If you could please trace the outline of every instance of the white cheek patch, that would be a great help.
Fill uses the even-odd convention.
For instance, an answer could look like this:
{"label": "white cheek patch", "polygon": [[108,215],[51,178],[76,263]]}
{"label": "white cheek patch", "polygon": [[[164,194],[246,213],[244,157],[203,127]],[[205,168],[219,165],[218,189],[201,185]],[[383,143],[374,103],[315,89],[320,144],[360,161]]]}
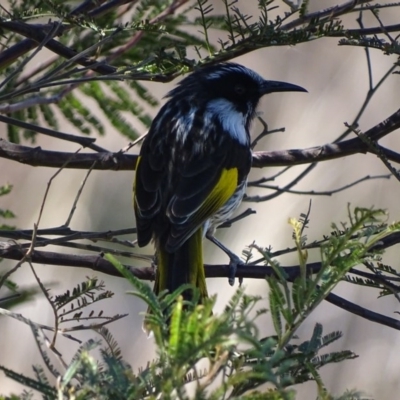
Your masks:
{"label": "white cheek patch", "polygon": [[208,102],[206,110],[207,110],[207,114],[211,117],[216,115],[224,130],[227,133],[234,139],[238,141],[241,145],[249,145],[249,137],[245,127],[245,117],[242,113],[238,112],[232,103],[226,99],[220,98],[215,100]]}

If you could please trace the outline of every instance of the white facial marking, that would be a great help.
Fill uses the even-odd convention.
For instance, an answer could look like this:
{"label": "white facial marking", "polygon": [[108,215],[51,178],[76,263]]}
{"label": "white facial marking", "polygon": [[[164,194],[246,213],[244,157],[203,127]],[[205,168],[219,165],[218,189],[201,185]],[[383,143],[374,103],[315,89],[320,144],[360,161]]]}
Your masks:
{"label": "white facial marking", "polygon": [[249,139],[245,126],[245,117],[242,113],[238,112],[232,103],[226,99],[220,98],[208,102],[207,107],[207,112],[211,117],[216,115],[223,128],[233,139],[237,140],[240,144],[244,145],[248,145]]}

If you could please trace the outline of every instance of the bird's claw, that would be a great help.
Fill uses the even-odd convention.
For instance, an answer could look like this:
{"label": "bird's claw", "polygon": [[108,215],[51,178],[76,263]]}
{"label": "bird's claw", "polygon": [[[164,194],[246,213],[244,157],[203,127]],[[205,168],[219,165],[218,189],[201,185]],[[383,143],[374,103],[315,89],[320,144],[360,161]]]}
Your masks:
{"label": "bird's claw", "polygon": [[[228,274],[228,281],[231,286],[234,286],[237,269],[238,265],[244,265],[243,261],[236,255],[234,254],[232,254],[228,257],[230,257],[229,269]],[[242,281],[240,278],[240,283],[241,285]]]}
{"label": "bird's claw", "polygon": [[[231,286],[234,286],[236,273],[237,271],[237,266],[240,265],[244,265],[244,262],[235,254],[231,251],[218,240],[211,234],[207,231],[206,236],[206,237],[217,246],[226,254],[227,254],[230,260],[228,272],[228,281]],[[239,282],[241,286],[243,279],[239,277]]]}

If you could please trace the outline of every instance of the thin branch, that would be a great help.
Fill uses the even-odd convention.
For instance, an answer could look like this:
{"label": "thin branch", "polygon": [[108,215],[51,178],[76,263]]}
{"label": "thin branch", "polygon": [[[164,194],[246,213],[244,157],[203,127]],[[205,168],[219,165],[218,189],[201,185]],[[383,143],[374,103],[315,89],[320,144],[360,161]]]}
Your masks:
{"label": "thin branch", "polygon": [[[112,276],[120,276],[120,275],[113,265],[99,255],[78,255],[34,250],[30,257],[31,262],[64,267],[86,268]],[[16,245],[10,247],[9,243],[0,242],[0,256],[7,259],[19,260],[24,257],[25,252]],[[137,277],[144,280],[154,280],[154,269],[151,267],[140,267],[127,266],[128,270]]]}
{"label": "thin branch", "polygon": [[83,181],[80,187],[74,200],[73,205],[71,209],[70,213],[64,225],[68,227],[69,226],[77,206],[77,204],[81,195],[81,194],[89,176],[93,169],[96,163],[97,162],[94,162],[87,172]]}
{"label": "thin branch", "polygon": [[[39,133],[52,137],[63,140],[68,141],[79,144],[83,147],[87,147],[99,152],[105,152],[107,151],[94,143],[96,139],[79,136],[74,135],[61,132],[35,125],[6,116],[0,115],[0,122],[17,126],[25,129],[32,130]],[[64,161],[58,166],[60,167],[66,162]]]}
{"label": "thin branch", "polygon": [[226,221],[222,224],[218,226],[218,229],[223,228],[228,228],[238,221],[243,219],[250,215],[256,214],[256,211],[250,208],[249,208],[237,216]]}
{"label": "thin branch", "polygon": [[[80,231],[72,230],[68,227],[64,226],[59,226],[61,227],[38,229],[37,232],[38,238],[40,235],[57,236],[65,236],[69,235],[71,240],[80,240],[84,239],[93,240],[99,240],[112,241],[115,236],[125,235],[138,233],[137,232],[136,228],[123,229],[112,231],[113,230],[96,232],[88,231]],[[19,240],[24,239],[29,240],[32,236],[33,230],[0,230],[0,237],[6,238],[14,240]]]}
{"label": "thin branch", "polygon": [[34,276],[37,283],[48,302],[53,312],[54,318],[54,331],[53,338],[51,342],[50,348],[54,350],[55,346],[59,324],[58,323],[57,311],[55,306],[50,296],[48,291],[43,284],[40,279],[36,272],[36,271],[32,263],[28,261],[28,263]]}
{"label": "thin branch", "polygon": [[369,0],[351,0],[340,5],[336,5],[325,9],[309,13],[286,24],[281,27],[281,29],[287,31],[308,23],[312,22],[312,20],[321,20],[321,18],[326,17],[330,20],[334,19],[353,10],[358,5],[371,2]]}
{"label": "thin branch", "polygon": [[20,65],[11,73],[0,83],[0,90],[4,86],[19,74],[22,70],[46,45],[46,44],[56,36],[62,25],[62,22],[55,22],[52,27],[40,43],[38,47],[28,57],[24,58]]}
{"label": "thin branch", "polygon": [[392,166],[386,157],[385,154],[381,154],[381,153],[375,142],[373,141],[363,133],[360,130],[354,129],[351,130],[371,149],[371,152],[375,153],[377,156],[387,168],[396,179],[400,182],[400,175],[398,171]]}
{"label": "thin branch", "polygon": [[394,33],[400,31],[400,24],[395,24],[393,25],[388,25],[383,28],[381,26],[368,28],[350,29],[346,29],[342,32],[331,32],[326,36],[331,37],[347,37],[352,36],[356,37],[363,36],[369,36],[387,33],[391,32]]}
{"label": "thin branch", "polygon": [[[372,67],[370,53],[368,46],[364,48],[366,59],[368,72],[369,84],[369,89],[370,93],[372,91],[374,86],[373,83]],[[364,30],[363,17],[364,13],[363,6],[362,4],[361,8],[357,22],[362,30],[363,28]]]}
{"label": "thin branch", "polygon": [[[22,35],[29,39],[25,44],[26,47],[31,49],[32,47],[30,40],[40,43],[44,41],[46,37],[46,31],[43,26],[40,26],[31,24],[27,24],[21,21],[0,21],[0,27]],[[79,53],[72,49],[71,49],[54,39],[51,39],[46,42],[45,47],[62,57],[68,59],[75,57]],[[85,66],[90,66],[97,72],[101,74],[109,74],[117,71],[117,68],[109,65],[101,64],[87,57],[83,57],[76,61],[79,64]]]}
{"label": "thin branch", "polygon": [[138,0],[112,0],[107,2],[104,4],[100,4],[104,2],[103,1],[99,2],[93,2],[97,5],[95,6],[99,5],[100,6],[96,8],[88,13],[89,16],[93,18],[99,17],[112,10],[113,9],[125,4],[130,3],[131,3],[132,6],[137,3]]}
{"label": "thin branch", "polygon": [[13,294],[8,296],[2,297],[0,299],[0,304],[6,302],[7,302],[18,299],[18,298],[22,296],[18,293]]}
{"label": "thin branch", "polygon": [[[100,6],[108,0],[99,0],[95,1],[91,0],[87,0],[85,1],[84,1],[78,5],[71,11],[70,15],[76,15],[83,14],[83,15],[88,13],[98,6]],[[120,0],[117,2],[120,3]]]}
{"label": "thin branch", "polygon": [[325,299],[327,301],[332,304],[336,306],[370,321],[375,322],[388,327],[400,330],[400,321],[396,319],[380,314],[362,307],[357,304],[351,302],[331,292]]}
{"label": "thin branch", "polygon": [[[26,318],[21,314],[12,312],[8,310],[1,308],[0,309],[0,315],[3,315],[8,316],[22,322],[26,323],[28,325],[32,325],[32,321],[27,318]],[[81,344],[81,341],[66,333],[65,334],[65,330],[60,330],[58,333],[67,338],[77,342]],[[54,327],[42,324],[34,323],[36,326],[40,328],[45,330],[54,331]]]}
{"label": "thin branch", "polygon": [[[375,179],[390,179],[393,174],[383,175],[371,176],[369,175],[354,181],[341,187],[327,191],[317,191],[313,190],[307,191],[301,191],[281,188],[277,186],[260,184],[253,184],[247,186],[250,186],[268,189],[279,192],[300,195],[325,196],[331,196],[336,193],[346,190],[352,187],[357,185],[362,182]],[[243,201],[252,202],[258,202],[263,201],[264,196],[247,196]]]}
{"label": "thin branch", "polygon": [[281,195],[282,194],[291,190],[291,188],[297,184],[305,177],[317,166],[317,162],[313,162],[313,163],[309,165],[306,169],[299,174],[291,181],[278,191],[276,191],[272,194],[264,196],[252,196],[250,201],[250,197],[245,196],[244,199],[245,201],[262,202],[271,200]]}
{"label": "thin branch", "polygon": [[[144,31],[138,31],[129,42],[125,44],[108,56],[102,61],[93,60],[85,56],[90,51],[99,47],[103,42],[108,40],[119,31],[119,27],[108,37],[103,39],[92,46],[79,53],[71,49],[55,40],[48,40],[45,45],[48,49],[68,60],[51,72],[52,75],[74,63],[82,65],[86,68],[74,72],[81,72],[88,71],[85,77],[74,79],[67,79],[61,80],[61,77],[57,77],[57,81],[52,82],[46,74],[45,81],[41,80],[24,88],[22,88],[12,93],[13,97],[24,94],[34,92],[41,88],[63,85],[68,85],[56,98],[58,101],[80,84],[85,82],[103,80],[111,80],[140,79],[167,82],[175,78],[179,73],[173,73],[162,75],[158,74],[152,77],[150,74],[130,74],[118,73],[119,69],[106,63],[117,58],[129,50],[137,44],[143,36]],[[42,32],[49,28],[45,25],[34,25],[15,22],[8,25],[6,24],[10,21],[0,21],[0,26],[4,22],[7,29],[28,37],[25,47],[32,49],[31,39],[36,40],[42,36]],[[176,11],[176,9],[188,2],[188,0],[175,0],[157,16],[148,22],[151,24],[157,24]],[[114,1],[105,5],[107,10],[123,3]],[[98,16],[104,12],[98,9],[98,13],[95,9],[89,14],[93,17]],[[94,76],[94,72],[109,76],[105,77]],[[68,26],[63,26],[63,32],[71,28]],[[9,58],[17,59],[12,53]],[[6,63],[10,61],[6,59],[1,62]],[[0,96],[1,100],[5,96]],[[21,50],[18,54],[21,56]],[[23,106],[20,103],[18,107]]]}
{"label": "thin branch", "polygon": [[132,142],[131,142],[126,146],[122,149],[121,148],[120,153],[124,153],[128,152],[128,151],[139,143],[144,140],[148,133],[148,131],[142,135],[138,138]]}
{"label": "thin branch", "polygon": [[[51,245],[77,249],[95,252],[99,254],[109,253],[121,257],[126,257],[132,259],[136,259],[151,263],[153,259],[153,255],[148,255],[118,250],[113,248],[109,248],[102,246],[98,246],[94,245],[71,242],[71,238],[67,236],[52,239],[48,239],[41,237],[36,238],[35,248],[44,247]],[[20,244],[21,250],[30,246],[29,243]]]}
{"label": "thin branch", "polygon": [[261,123],[263,126],[263,131],[255,138],[251,144],[251,149],[254,149],[257,145],[260,140],[266,136],[267,136],[274,133],[281,132],[285,132],[285,128],[280,128],[269,131],[267,123],[259,116],[258,119]]}
{"label": "thin branch", "polygon": [[[271,166],[296,165],[322,161],[330,160],[358,153],[372,152],[368,145],[362,142],[361,138],[354,138],[345,141],[323,145],[302,150],[289,150],[281,152],[257,152],[253,153],[253,167],[260,168]],[[373,141],[377,141],[392,132],[400,128],[400,109],[385,120],[366,131],[365,135]],[[281,160],[286,159],[286,163],[276,163],[277,157]]]}
{"label": "thin branch", "polygon": [[0,114],[8,114],[28,108],[33,106],[40,105],[45,105],[57,103],[59,100],[59,96],[57,95],[49,97],[41,97],[36,95],[23,100],[16,103],[6,103],[0,106]]}
{"label": "thin branch", "polygon": [[[19,261],[18,262],[16,265],[6,272],[2,273],[2,275],[0,277],[0,288],[2,288],[2,287],[10,276],[16,272],[23,264],[27,259],[28,256],[27,253],[23,253],[21,250],[21,257],[17,258],[12,258]],[[0,245],[0,253],[1,251],[1,243]]]}

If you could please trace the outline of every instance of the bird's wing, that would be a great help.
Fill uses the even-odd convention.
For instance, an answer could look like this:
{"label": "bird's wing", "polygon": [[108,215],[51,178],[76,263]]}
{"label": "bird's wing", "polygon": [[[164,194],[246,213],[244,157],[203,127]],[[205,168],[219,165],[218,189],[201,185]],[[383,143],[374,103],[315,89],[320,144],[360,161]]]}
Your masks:
{"label": "bird's wing", "polygon": [[134,202],[137,224],[139,246],[145,246],[153,236],[167,235],[165,246],[168,251],[173,252],[207,220],[219,210],[234,193],[238,185],[244,178],[250,169],[251,155],[249,148],[240,144],[223,132],[217,132],[218,143],[200,143],[208,149],[197,153],[192,150],[196,147],[194,138],[188,138],[186,144],[175,157],[175,162],[171,168],[170,161],[172,156],[171,147],[163,146],[163,153],[155,140],[148,140],[143,143],[141,154],[136,167],[136,173],[134,195]]}
{"label": "bird's wing", "polygon": [[193,159],[188,163],[184,163],[178,172],[180,176],[176,188],[167,208],[167,215],[171,223],[169,236],[165,247],[170,251],[174,251],[190,236],[223,206],[234,193],[238,185],[244,178],[250,169],[251,155],[249,149],[229,139],[225,141],[213,151],[207,152]]}
{"label": "bird's wing", "polygon": [[141,155],[139,157],[136,166],[136,171],[134,185],[134,208],[136,219],[138,244],[142,247],[149,243],[153,235],[153,220],[161,213],[162,203],[162,187],[163,183],[166,179],[167,167],[167,160],[160,154],[147,148],[148,144],[145,142],[142,147]]}

